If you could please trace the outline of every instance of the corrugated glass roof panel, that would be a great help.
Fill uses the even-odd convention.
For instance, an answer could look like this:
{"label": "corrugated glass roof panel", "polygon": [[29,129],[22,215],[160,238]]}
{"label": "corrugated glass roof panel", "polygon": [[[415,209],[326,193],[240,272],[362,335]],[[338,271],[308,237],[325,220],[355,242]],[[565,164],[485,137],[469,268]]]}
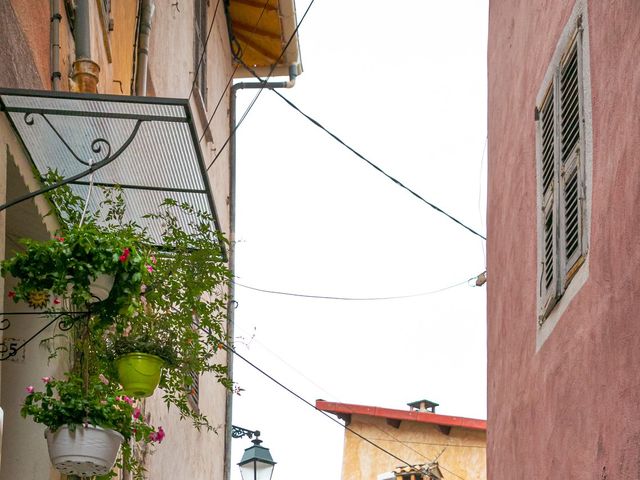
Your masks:
{"label": "corrugated glass roof panel", "polygon": [[[217,230],[219,225],[189,105],[185,99],[77,94],[55,92],[0,89],[0,110],[5,112],[38,172],[44,174],[50,169],[56,169],[65,178],[88,172],[71,185],[78,195],[86,196],[89,181],[90,167],[93,166],[93,182],[98,185],[121,185],[124,190],[128,218],[147,228],[152,238],[159,241],[162,228],[142,216],[149,213],[167,197],[187,203],[214,216]],[[93,189],[89,208],[97,209],[102,195],[99,189]],[[186,219],[181,219],[187,231]]]}

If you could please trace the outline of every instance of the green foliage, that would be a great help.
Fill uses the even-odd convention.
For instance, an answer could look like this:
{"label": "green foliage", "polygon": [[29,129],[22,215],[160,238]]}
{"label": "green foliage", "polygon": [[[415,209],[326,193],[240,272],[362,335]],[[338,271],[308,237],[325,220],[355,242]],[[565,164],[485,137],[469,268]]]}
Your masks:
{"label": "green foliage", "polygon": [[[177,355],[175,354],[176,349],[177,339],[171,337],[168,332],[158,332],[158,336],[153,336],[149,333],[144,333],[137,335],[133,334],[123,335],[115,335],[108,337],[107,344],[107,355],[115,361],[118,358],[131,353],[144,353],[157,356],[164,360],[164,366],[179,366]],[[136,326],[141,327],[138,323]]]}
{"label": "green foliage", "polygon": [[[136,427],[131,420],[131,403],[117,399],[117,377],[113,360],[121,355],[137,351],[156,355],[166,360],[160,383],[164,402],[177,408],[181,418],[189,418],[195,427],[215,430],[206,417],[191,408],[188,402],[193,380],[192,374],[212,374],[226,389],[234,389],[226,367],[226,355],[218,350],[227,342],[225,333],[228,299],[225,288],[231,277],[224,258],[225,238],[214,229],[212,216],[170,199],[163,201],[157,212],[146,216],[164,227],[160,248],[154,244],[144,230],[134,223],[125,223],[125,206],[122,193],[119,189],[104,190],[104,200],[96,213],[83,212],[85,201],[65,186],[50,192],[49,199],[56,209],[62,227],[57,237],[47,242],[24,241],[26,249],[2,263],[2,273],[14,276],[19,281],[13,295],[15,301],[28,300],[31,291],[43,291],[49,296],[85,310],[90,299],[89,282],[102,273],[115,275],[114,287],[106,300],[91,305],[89,317],[73,316],[74,325],[69,334],[73,368],[68,380],[47,382],[44,392],[35,392],[28,395],[21,413],[54,430],[63,424],[76,425],[89,423],[117,430],[126,437],[145,442],[165,433]],[[124,465],[132,471],[142,472],[142,466],[136,462],[129,444],[125,442],[123,449]],[[45,183],[56,182],[60,177],[53,172],[45,177]],[[90,378],[95,380],[84,386],[79,378]],[[65,347],[54,346],[53,354]],[[108,383],[96,382],[95,378],[102,378]]]}
{"label": "green foliage", "polygon": [[[103,316],[104,323],[109,323],[114,315],[134,310],[140,288],[148,272],[148,241],[144,232],[134,224],[122,222],[124,199],[120,190],[106,190],[106,223],[99,224],[100,216],[88,214],[80,225],[83,200],[72,193],[69,187],[62,187],[50,195],[50,200],[59,207],[62,226],[55,238],[44,242],[27,239],[21,241],[25,248],[0,264],[2,275],[9,274],[17,279],[16,288],[9,294],[15,302],[26,301],[36,308],[52,308],[68,299],[75,307],[83,307],[92,301],[90,285],[99,275],[105,274],[115,276],[114,286],[107,300],[97,306],[96,313]],[[53,173],[46,177],[46,183],[53,183],[59,179],[58,174]],[[33,300],[34,294],[38,294],[38,304]]]}
{"label": "green foliage", "polygon": [[44,425],[53,432],[65,425],[71,430],[84,425],[96,426],[117,431],[124,436],[125,441],[122,445],[122,456],[120,464],[136,474],[135,479],[142,479],[144,470],[133,454],[130,441],[150,444],[163,441],[164,433],[161,427],[157,429],[148,423],[141,414],[140,410],[130,398],[118,394],[116,386],[98,378],[91,378],[86,386],[79,376],[70,375],[64,380],[43,378],[44,391],[36,391],[33,386],[27,387],[28,394],[21,409],[21,416],[32,417],[35,422]]}
{"label": "green foliage", "polygon": [[[117,318],[109,343],[127,348],[133,344],[144,346],[149,339],[156,339],[159,348],[169,347],[172,351],[172,356],[154,353],[167,361],[160,382],[165,402],[178,408],[182,417],[190,418],[196,427],[213,428],[204,416],[190,408],[188,398],[193,380],[191,373],[212,373],[222,385],[230,389],[233,385],[227,374],[226,366],[221,364],[218,356],[221,343],[226,342],[225,327],[228,299],[224,288],[231,276],[223,260],[224,238],[211,227],[213,220],[209,215],[195,210],[187,204],[179,204],[172,200],[165,200],[161,206],[161,213],[149,216],[165,226],[162,242],[164,248],[151,256],[153,269],[142,289],[136,311],[131,315],[122,315]],[[178,226],[178,216],[189,219],[187,232]],[[144,354],[154,352],[142,350]]]}

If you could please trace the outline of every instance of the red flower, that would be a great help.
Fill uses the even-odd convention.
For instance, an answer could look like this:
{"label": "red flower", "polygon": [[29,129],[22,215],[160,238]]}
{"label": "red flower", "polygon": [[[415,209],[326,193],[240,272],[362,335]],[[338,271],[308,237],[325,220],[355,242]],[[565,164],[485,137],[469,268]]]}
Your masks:
{"label": "red flower", "polygon": [[53,302],[56,306],[57,305],[61,303],[59,299],[56,297],[57,298],[54,298]]}
{"label": "red flower", "polygon": [[64,240],[64,237],[58,236],[53,237],[60,242],[64,242],[65,238]]}
{"label": "red flower", "polygon": [[16,296],[16,292],[11,290],[8,293],[8,297],[10,298],[14,298]]}
{"label": "red flower", "polygon": [[125,262],[126,262],[130,254],[130,249],[128,248],[124,248],[122,255],[119,258],[120,262],[124,263]]}

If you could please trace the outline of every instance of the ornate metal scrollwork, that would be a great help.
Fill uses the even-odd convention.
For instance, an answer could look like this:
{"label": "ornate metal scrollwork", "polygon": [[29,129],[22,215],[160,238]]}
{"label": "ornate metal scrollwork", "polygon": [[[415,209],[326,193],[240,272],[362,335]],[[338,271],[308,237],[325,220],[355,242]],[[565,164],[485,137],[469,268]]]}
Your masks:
{"label": "ornate metal scrollwork", "polygon": [[[0,342],[0,361],[4,361],[16,356],[18,352],[53,324],[58,321],[57,327],[64,332],[70,330],[79,319],[88,317],[89,312],[33,312],[48,315],[56,315],[35,333],[25,341],[18,345],[14,342],[9,343],[5,342]],[[0,325],[10,324],[9,320],[5,318]],[[12,314],[22,315],[28,312],[19,312]],[[8,325],[3,328],[8,328]],[[10,315],[12,313],[6,313]]]}
{"label": "ornate metal scrollwork", "polygon": [[96,160],[83,160],[71,147],[56,128],[47,117],[44,113],[38,112],[26,112],[24,115],[24,121],[26,125],[31,126],[35,125],[34,115],[38,115],[48,124],[51,129],[75,159],[82,164],[87,166],[91,166],[95,163],[109,159],[111,157],[112,147],[109,141],[104,138],[98,138],[93,140],[90,145],[91,149],[94,153],[100,154],[104,151],[102,145],[106,145],[106,153],[100,158]]}
{"label": "ornate metal scrollwork", "polygon": [[259,437],[260,433],[258,430],[254,431],[243,428],[238,426],[232,425],[232,430],[231,432],[232,438],[238,439],[247,436],[250,440],[255,436],[256,438]]}

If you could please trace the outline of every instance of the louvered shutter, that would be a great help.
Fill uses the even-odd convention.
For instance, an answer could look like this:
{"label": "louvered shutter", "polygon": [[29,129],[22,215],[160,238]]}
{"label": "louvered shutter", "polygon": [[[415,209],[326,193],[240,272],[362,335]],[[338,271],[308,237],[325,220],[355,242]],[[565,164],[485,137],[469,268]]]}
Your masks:
{"label": "louvered shutter", "polygon": [[542,265],[540,282],[541,312],[540,320],[543,320],[556,303],[558,296],[559,274],[558,253],[558,222],[557,213],[558,193],[557,189],[558,173],[556,130],[556,96],[553,82],[540,109],[540,129],[541,191],[542,221],[541,230],[542,234],[541,243],[541,261]]}
{"label": "louvered shutter", "polygon": [[560,164],[560,262],[563,281],[563,287],[567,284],[578,266],[584,252],[583,230],[584,214],[583,173],[581,146],[582,148],[582,114],[580,88],[579,42],[575,41],[571,47],[561,65],[559,77],[560,109],[559,124]]}

